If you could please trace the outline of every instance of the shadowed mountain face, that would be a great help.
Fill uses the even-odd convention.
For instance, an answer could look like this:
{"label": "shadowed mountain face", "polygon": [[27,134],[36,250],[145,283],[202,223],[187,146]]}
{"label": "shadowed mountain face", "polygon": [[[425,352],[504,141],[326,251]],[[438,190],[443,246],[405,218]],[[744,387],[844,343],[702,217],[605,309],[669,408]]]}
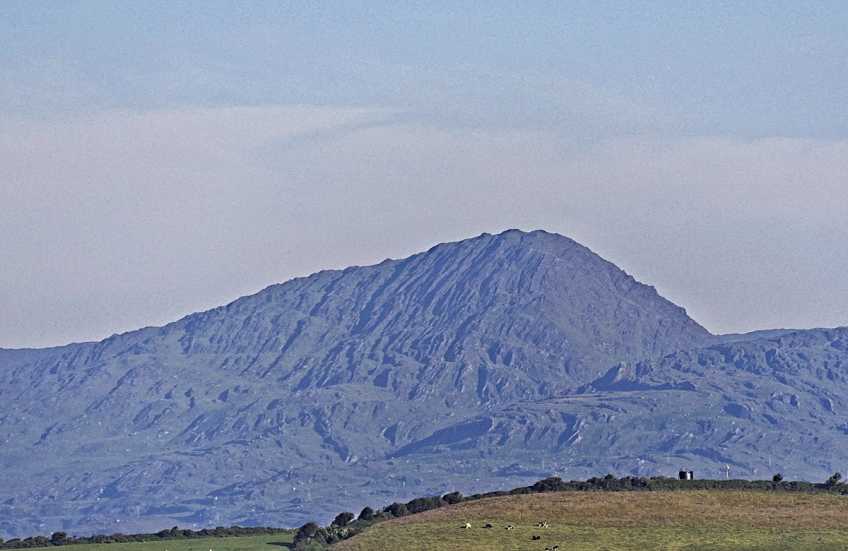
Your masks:
{"label": "shadowed mountain face", "polygon": [[713,337],[682,310],[573,240],[543,232],[512,231],[436,246],[413,257],[300,278],[160,328],[149,328],[90,343],[40,350],[0,350],[0,537],[63,529],[79,532],[157,529],[166,526],[249,524],[294,525],[337,512],[445,490],[479,490],[520,484],[552,473],[574,478],[614,470],[619,473],[668,474],[683,463],[702,472],[730,465],[738,477],[780,469],[791,475],[819,477],[846,462],[846,330],[822,330]]}

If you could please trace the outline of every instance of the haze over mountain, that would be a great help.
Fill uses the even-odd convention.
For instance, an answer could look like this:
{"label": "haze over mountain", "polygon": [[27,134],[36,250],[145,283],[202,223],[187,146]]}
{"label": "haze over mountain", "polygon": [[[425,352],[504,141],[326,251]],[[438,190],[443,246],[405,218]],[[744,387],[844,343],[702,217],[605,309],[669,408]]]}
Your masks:
{"label": "haze over mountain", "polygon": [[710,334],[677,306],[578,243],[554,233],[510,231],[437,246],[412,257],[299,278],[158,328],[146,328],[99,341],[38,350],[0,350],[0,537],[63,529],[78,532],[154,529],[172,526],[243,524],[295,525],[340,511],[454,489],[466,491],[515,486],[553,473],[571,479],[612,471],[619,474],[670,474],[684,464],[702,475],[765,476],[780,470],[789,477],[819,479],[847,464],[848,329],[782,330],[720,337]]}

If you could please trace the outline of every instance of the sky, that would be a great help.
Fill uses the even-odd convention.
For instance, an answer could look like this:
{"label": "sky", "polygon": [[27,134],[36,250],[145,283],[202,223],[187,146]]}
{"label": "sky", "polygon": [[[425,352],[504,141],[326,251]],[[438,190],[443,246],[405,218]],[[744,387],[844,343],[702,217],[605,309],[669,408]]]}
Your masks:
{"label": "sky", "polygon": [[848,2],[364,2],[134,2],[3,0],[0,11],[0,348],[41,347],[102,338],[139,327],[161,324],[314,271],[403,257],[439,243],[512,228],[543,229],[573,237],[685,308],[693,318],[715,333],[848,325]]}

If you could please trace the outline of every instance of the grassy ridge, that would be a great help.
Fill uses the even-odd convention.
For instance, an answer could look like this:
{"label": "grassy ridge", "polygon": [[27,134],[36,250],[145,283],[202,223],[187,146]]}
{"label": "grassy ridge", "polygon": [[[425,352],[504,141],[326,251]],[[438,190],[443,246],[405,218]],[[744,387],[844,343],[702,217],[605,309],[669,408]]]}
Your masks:
{"label": "grassy ridge", "polygon": [[730,491],[848,495],[848,485],[841,484],[841,474],[836,473],[824,483],[819,484],[802,481],[784,481],[781,475],[775,475],[771,481],[761,480],[680,480],[667,477],[627,477],[615,478],[611,473],[603,477],[593,477],[585,481],[564,481],[558,477],[551,477],[541,480],[530,486],[520,487],[507,491],[497,491],[467,496],[454,492],[440,496],[419,497],[404,503],[396,502],[378,511],[365,507],[357,520],[351,521],[355,516],[350,512],[340,513],[330,526],[321,527],[312,521],[299,528],[293,538],[297,549],[310,549],[347,540],[381,522],[438,509],[446,506],[501,497],[556,492],[582,493],[621,492]]}
{"label": "grassy ridge", "polygon": [[[709,549],[767,551],[789,549],[829,550],[844,549],[848,546],[848,532],[843,528],[848,518],[848,499],[838,495],[739,491],[681,491],[677,492],[585,493],[568,492],[501,497],[463,503],[377,524],[361,534],[334,546],[337,551],[426,550],[540,550],[558,544],[561,550],[635,550],[656,549],[701,551]],[[550,528],[536,528],[536,522],[549,521]],[[467,521],[473,525],[471,529],[462,528]],[[483,528],[486,523],[494,524],[492,529]],[[513,524],[513,531],[503,528]]]}

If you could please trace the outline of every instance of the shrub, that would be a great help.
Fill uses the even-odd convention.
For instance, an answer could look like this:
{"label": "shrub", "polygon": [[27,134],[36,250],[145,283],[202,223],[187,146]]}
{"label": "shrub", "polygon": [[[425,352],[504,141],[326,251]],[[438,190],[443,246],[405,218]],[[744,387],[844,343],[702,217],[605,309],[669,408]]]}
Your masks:
{"label": "shrub", "polygon": [[364,521],[370,521],[374,519],[374,510],[367,506],[362,509],[359,515],[358,519]]}
{"label": "shrub", "polygon": [[459,503],[463,501],[463,495],[459,492],[454,492],[446,494],[442,497],[443,501],[451,505]]}
{"label": "shrub", "polygon": [[408,514],[414,514],[438,508],[445,504],[439,496],[434,497],[423,497],[414,499],[406,503],[406,506]]}
{"label": "shrub", "polygon": [[315,537],[318,532],[320,528],[316,523],[312,522],[308,522],[299,528],[295,534],[294,539],[295,543],[309,539]]}
{"label": "shrub", "polygon": [[[560,491],[566,486],[559,477],[550,477],[536,482],[532,487],[533,492],[539,492]],[[594,478],[587,481],[591,484],[594,484],[598,479]]]}
{"label": "shrub", "polygon": [[772,480],[773,482],[778,483],[783,481],[783,476],[781,473],[777,473],[773,476]]}
{"label": "shrub", "polygon": [[828,487],[833,487],[839,484],[842,478],[842,477],[841,473],[837,472],[834,473],[834,474],[829,477],[825,484]]}
{"label": "shrub", "polygon": [[394,517],[401,517],[407,515],[408,513],[407,509],[405,504],[395,502],[385,508],[384,511]]}
{"label": "shrub", "polygon": [[355,519],[354,513],[348,512],[343,512],[338,514],[332,522],[331,525],[341,527],[345,526]]}

